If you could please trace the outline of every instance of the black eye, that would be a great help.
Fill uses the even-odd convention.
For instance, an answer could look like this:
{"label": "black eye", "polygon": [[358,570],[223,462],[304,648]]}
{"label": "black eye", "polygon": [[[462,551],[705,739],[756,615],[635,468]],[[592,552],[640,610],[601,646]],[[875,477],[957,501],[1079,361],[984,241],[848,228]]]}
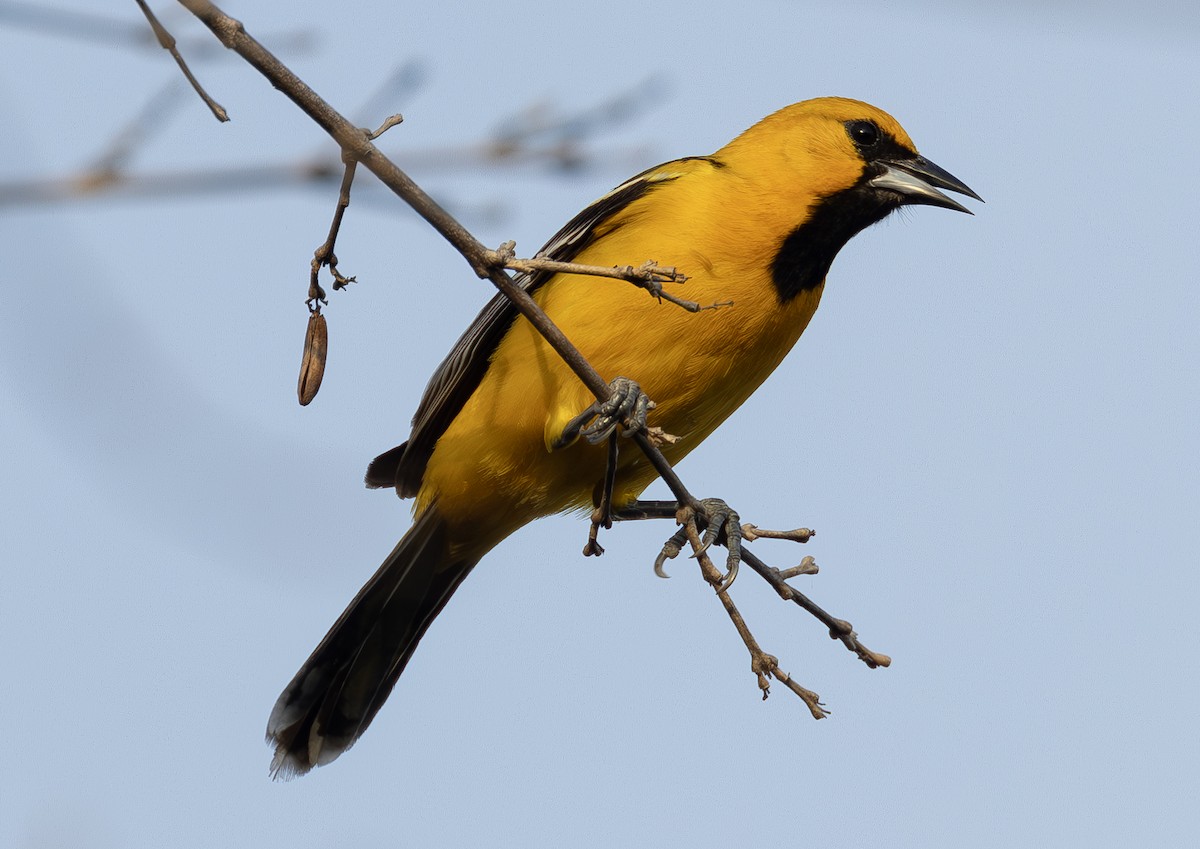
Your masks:
{"label": "black eye", "polygon": [[849,135],[854,144],[861,149],[871,147],[879,142],[881,134],[878,128],[873,122],[865,120],[847,122],[846,126]]}

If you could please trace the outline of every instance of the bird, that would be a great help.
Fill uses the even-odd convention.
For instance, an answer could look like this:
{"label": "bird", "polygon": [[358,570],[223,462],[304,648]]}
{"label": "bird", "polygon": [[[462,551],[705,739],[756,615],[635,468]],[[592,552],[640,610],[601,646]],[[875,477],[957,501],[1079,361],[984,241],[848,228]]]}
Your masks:
{"label": "bird", "polygon": [[[673,464],[695,448],[745,401],[792,349],[817,309],[834,257],[852,237],[905,205],[927,205],[970,213],[944,190],[981,200],[965,183],[921,155],[901,125],[885,111],[856,99],[825,97],[795,103],[765,117],[711,155],[682,158],[648,169],[616,187],[570,220],[537,255],[554,260],[600,266],[626,265],[652,258],[685,271],[688,299],[724,305],[692,313],[650,297],[631,284],[574,273],[532,271],[516,279],[604,379],[625,390],[634,385],[649,423],[678,438],[660,449]],[[356,742],[384,703],[426,631],[476,564],[512,532],[543,516],[593,509],[608,453],[578,422],[599,411],[596,398],[502,293],[488,302],[430,379],[413,419],[409,439],[370,462],[365,484],[414,499],[412,526],[348,606],[278,698],[269,718],[266,740],[274,749],[272,776],[290,778],[332,762]],[[611,493],[614,510],[634,509],[642,492],[659,475],[639,450],[621,452]],[[602,429],[640,427],[627,417]]]}

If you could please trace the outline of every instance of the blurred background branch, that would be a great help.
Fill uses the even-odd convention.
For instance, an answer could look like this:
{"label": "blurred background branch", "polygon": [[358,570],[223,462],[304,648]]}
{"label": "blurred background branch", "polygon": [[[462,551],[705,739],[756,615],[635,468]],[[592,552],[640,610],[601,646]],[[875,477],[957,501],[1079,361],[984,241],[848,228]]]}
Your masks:
{"label": "blurred background branch", "polygon": [[[157,199],[251,191],[261,192],[301,186],[323,189],[337,186],[343,169],[336,150],[282,161],[159,170],[138,168],[135,161],[151,141],[167,133],[180,105],[188,100],[187,88],[175,75],[148,97],[126,124],[80,167],[65,164],[54,173],[0,182],[0,208],[69,203],[109,198]],[[666,88],[662,75],[651,75],[634,85],[576,110],[563,110],[547,99],[531,102],[495,123],[494,129],[477,140],[451,145],[406,150],[395,155],[407,166],[426,174],[442,172],[477,172],[525,166],[556,174],[606,169],[620,174],[647,161],[648,145],[600,146],[602,136],[627,127],[663,101]],[[132,15],[125,18],[16,2],[0,2],[0,24],[34,29],[65,38],[80,38],[122,49],[161,49],[143,20]],[[384,115],[402,109],[429,81],[428,67],[419,60],[411,59],[398,63],[354,112],[355,121],[372,126]],[[311,31],[295,31],[268,39],[280,56],[313,51],[320,41]],[[222,61],[229,53],[210,39],[194,38],[178,42],[189,62]],[[374,185],[360,194],[368,200],[380,190]]]}

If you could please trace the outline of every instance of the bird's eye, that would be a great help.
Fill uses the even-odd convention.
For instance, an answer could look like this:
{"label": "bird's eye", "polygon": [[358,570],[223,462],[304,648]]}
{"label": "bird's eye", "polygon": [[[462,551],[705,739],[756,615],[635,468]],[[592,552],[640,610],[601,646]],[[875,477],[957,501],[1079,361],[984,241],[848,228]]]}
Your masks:
{"label": "bird's eye", "polygon": [[865,120],[849,121],[846,125],[848,133],[854,144],[861,149],[872,147],[880,140],[880,132],[878,128],[873,122]]}

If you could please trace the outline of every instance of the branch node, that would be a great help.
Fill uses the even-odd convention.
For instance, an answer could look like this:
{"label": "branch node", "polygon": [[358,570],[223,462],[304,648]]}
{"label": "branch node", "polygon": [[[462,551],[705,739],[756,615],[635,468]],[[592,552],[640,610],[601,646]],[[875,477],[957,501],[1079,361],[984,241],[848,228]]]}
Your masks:
{"label": "branch node", "polygon": [[479,252],[478,262],[472,262],[472,268],[481,279],[487,279],[493,271],[508,268],[520,271],[525,269],[518,268],[514,263],[522,263],[527,262],[515,260],[515,241],[509,239],[494,250],[484,249]]}
{"label": "branch node", "polygon": [[663,445],[674,445],[680,441],[681,437],[668,433],[660,427],[656,426],[650,426],[645,429],[646,435],[651,443],[656,447],[660,447]]}
{"label": "branch node", "polygon": [[840,639],[853,638],[857,636],[851,623],[845,620],[835,618],[831,618],[829,634],[832,639]]}
{"label": "branch node", "polygon": [[871,668],[885,668],[890,667],[892,660],[888,655],[872,651],[863,647],[862,651],[867,657],[864,659]]}

